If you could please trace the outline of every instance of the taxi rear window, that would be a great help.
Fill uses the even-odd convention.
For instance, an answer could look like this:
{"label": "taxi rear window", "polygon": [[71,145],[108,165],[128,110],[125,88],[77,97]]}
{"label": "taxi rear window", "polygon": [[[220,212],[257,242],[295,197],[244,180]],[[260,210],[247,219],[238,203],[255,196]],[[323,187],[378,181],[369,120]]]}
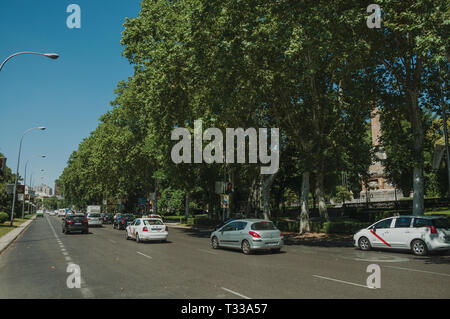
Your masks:
{"label": "taxi rear window", "polygon": [[144,224],[147,225],[163,225],[163,222],[160,220],[144,220]]}

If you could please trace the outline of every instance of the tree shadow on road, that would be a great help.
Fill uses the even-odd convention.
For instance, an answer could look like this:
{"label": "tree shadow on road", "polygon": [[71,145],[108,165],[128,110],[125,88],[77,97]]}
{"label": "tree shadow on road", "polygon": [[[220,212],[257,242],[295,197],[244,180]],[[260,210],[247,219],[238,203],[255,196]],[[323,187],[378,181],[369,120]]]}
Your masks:
{"label": "tree shadow on road", "polygon": [[353,240],[345,236],[326,236],[320,237],[298,238],[293,236],[285,237],[284,242],[286,246],[299,246],[322,247],[354,247]]}
{"label": "tree shadow on road", "polygon": [[181,231],[186,235],[199,238],[210,238],[210,237],[212,230],[210,229],[198,229],[180,228],[175,228],[180,231]]}
{"label": "tree shadow on road", "polygon": [[414,256],[413,260],[417,261],[421,261],[425,264],[445,264],[450,265],[450,252],[432,252],[427,256],[422,257],[416,256]]}

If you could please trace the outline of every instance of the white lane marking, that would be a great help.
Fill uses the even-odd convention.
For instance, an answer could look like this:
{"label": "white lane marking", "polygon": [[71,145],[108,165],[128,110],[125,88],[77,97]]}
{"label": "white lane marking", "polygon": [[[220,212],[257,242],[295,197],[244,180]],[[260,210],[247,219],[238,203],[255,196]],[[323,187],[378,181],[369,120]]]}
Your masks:
{"label": "white lane marking", "polygon": [[226,288],[222,287],[220,288],[222,289],[236,295],[241,297],[245,299],[252,299],[248,297],[236,292]]}
{"label": "white lane marking", "polygon": [[337,282],[343,283],[347,284],[361,287],[371,289],[373,288],[367,287],[369,286],[354,283],[340,280],[326,277],[321,276],[317,275],[313,275],[313,277],[324,279]]}
{"label": "white lane marking", "polygon": [[113,240],[109,239],[110,242],[114,244],[118,243],[117,242]]}
{"label": "white lane marking", "polygon": [[450,277],[450,274],[440,273],[428,271],[412,269],[410,268],[397,267],[393,266],[385,266],[383,267],[397,269],[401,270],[405,270],[410,271],[419,272],[433,274],[437,275],[446,276]]}
{"label": "white lane marking", "polygon": [[218,255],[218,253],[202,249],[196,249],[199,251],[205,252],[210,254],[217,255]]}
{"label": "white lane marking", "polygon": [[[93,298],[95,297],[91,290],[89,288],[85,287],[81,288],[80,287],[80,292],[84,298]],[[60,241],[60,240],[54,228],[49,219],[47,219],[47,220],[52,231],[57,241],[61,243],[60,244],[61,248],[65,247],[64,246]],[[62,252],[62,254],[65,255],[65,260],[70,264],[72,259],[71,258],[67,252],[63,251]],[[84,280],[82,276],[81,279],[81,284],[84,286],[86,286],[86,282]],[[62,249],[61,250],[65,250],[66,249]]]}
{"label": "white lane marking", "polygon": [[137,251],[137,253],[150,259],[152,259],[152,257]]}

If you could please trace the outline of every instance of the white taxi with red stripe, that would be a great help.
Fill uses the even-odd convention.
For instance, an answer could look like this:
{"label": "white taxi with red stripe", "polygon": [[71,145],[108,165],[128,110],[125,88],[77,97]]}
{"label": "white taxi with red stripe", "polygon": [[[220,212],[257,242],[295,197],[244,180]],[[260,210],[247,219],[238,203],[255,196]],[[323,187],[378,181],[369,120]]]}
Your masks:
{"label": "white taxi with red stripe", "polygon": [[168,226],[165,225],[161,219],[157,218],[140,218],[136,219],[126,227],[126,239],[135,239],[137,243],[145,241],[167,241],[168,237]]}
{"label": "white taxi with red stripe", "polygon": [[449,220],[443,217],[435,216],[397,216],[395,217],[387,218],[379,221],[368,227],[357,232],[354,236],[354,245],[362,250],[370,250],[371,248],[404,249],[410,250],[417,255],[426,255],[430,251],[441,251],[450,250],[450,224]]}

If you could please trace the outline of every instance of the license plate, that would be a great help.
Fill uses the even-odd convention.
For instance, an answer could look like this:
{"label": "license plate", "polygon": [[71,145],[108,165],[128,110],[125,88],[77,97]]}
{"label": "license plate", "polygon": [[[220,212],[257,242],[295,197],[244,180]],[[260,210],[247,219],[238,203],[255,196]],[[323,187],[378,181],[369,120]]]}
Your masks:
{"label": "license plate", "polygon": [[277,242],[267,242],[266,245],[276,245],[279,243]]}
{"label": "license plate", "polygon": [[155,230],[159,231],[161,229],[159,228],[151,228],[151,230]]}
{"label": "license plate", "polygon": [[75,223],[75,225],[79,226],[80,225],[82,224],[80,223]]}

